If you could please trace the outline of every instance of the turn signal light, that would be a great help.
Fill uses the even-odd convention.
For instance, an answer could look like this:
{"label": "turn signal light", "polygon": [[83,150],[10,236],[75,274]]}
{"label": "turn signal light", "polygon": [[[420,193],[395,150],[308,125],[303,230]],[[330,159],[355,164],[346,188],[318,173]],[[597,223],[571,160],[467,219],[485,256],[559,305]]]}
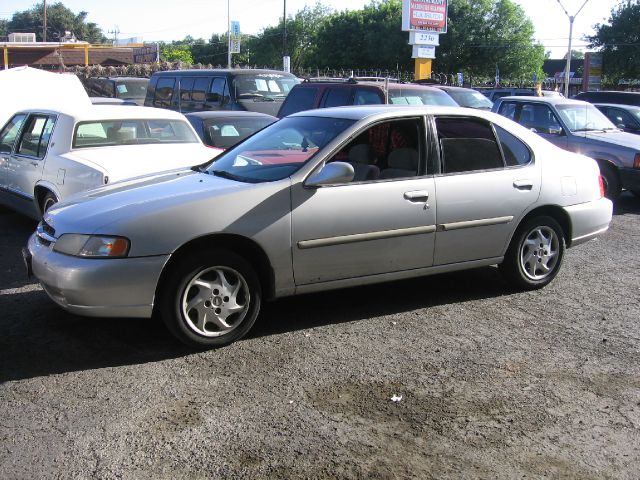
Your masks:
{"label": "turn signal light", "polygon": [[600,194],[600,198],[603,198],[605,195],[605,190],[604,183],[602,175],[599,175],[598,178]]}
{"label": "turn signal light", "polygon": [[634,160],[633,168],[636,169],[640,169],[640,153],[636,153]]}

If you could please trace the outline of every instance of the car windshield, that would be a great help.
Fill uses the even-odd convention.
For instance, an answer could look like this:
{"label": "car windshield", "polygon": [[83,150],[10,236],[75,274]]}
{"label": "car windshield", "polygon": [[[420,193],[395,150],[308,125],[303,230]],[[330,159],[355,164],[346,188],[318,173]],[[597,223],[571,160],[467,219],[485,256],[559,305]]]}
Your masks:
{"label": "car windshield", "polygon": [[595,130],[604,131],[617,129],[610,120],[595,107],[591,104],[579,104],[558,104],[556,107],[560,116],[570,131],[575,132]]}
{"label": "car windshield", "polygon": [[220,148],[226,149],[238,143],[259,130],[274,122],[276,118],[262,117],[258,118],[208,118],[203,120],[206,144]]}
{"label": "car windshield", "polygon": [[162,143],[198,143],[199,141],[186,121],[176,120],[148,119],[124,119],[118,120],[87,121],[79,123],[76,127],[73,142],[73,148],[89,148],[122,145]]}
{"label": "car windshield", "polygon": [[415,89],[402,88],[398,89],[389,89],[389,104],[412,105],[427,105],[450,106],[459,106],[454,100],[445,93],[439,90]]}
{"label": "car windshield", "polygon": [[207,173],[240,181],[254,183],[278,180],[288,177],[299,169],[339,134],[353,124],[354,120],[318,117],[287,117],[267,127],[242,143],[222,154],[206,169]]}
{"label": "car windshield", "polygon": [[486,96],[479,92],[462,90],[447,90],[447,93],[461,106],[471,108],[484,109],[489,110],[492,108],[493,104]]}
{"label": "car windshield", "polygon": [[299,79],[291,75],[275,73],[260,73],[255,75],[247,74],[237,75],[233,81],[236,98],[241,99],[263,99],[266,101],[283,101],[295,84],[300,83]]}
{"label": "car windshield", "polygon": [[146,95],[148,81],[144,81],[123,80],[125,81],[119,80],[115,86],[116,92],[116,98],[129,99],[133,98],[138,99],[144,99]]}

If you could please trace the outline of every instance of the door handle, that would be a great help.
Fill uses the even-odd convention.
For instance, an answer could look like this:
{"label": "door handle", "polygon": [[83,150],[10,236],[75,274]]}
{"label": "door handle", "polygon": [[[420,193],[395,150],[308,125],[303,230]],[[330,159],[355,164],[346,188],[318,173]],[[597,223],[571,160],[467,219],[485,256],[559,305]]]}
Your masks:
{"label": "door handle", "polygon": [[514,189],[515,188],[519,190],[532,190],[533,185],[533,181],[529,180],[517,180],[513,182]]}
{"label": "door handle", "polygon": [[403,198],[411,202],[422,203],[428,201],[429,195],[428,191],[424,190],[419,190],[415,191],[404,192]]}

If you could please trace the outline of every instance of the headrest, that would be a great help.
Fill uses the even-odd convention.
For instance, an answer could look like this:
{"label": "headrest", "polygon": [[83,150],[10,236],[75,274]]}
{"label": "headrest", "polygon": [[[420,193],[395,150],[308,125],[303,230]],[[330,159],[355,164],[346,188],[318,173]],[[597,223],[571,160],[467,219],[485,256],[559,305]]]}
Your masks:
{"label": "headrest", "polygon": [[392,151],[388,157],[388,164],[389,168],[393,168],[416,171],[418,166],[418,152],[412,148],[400,148]]}

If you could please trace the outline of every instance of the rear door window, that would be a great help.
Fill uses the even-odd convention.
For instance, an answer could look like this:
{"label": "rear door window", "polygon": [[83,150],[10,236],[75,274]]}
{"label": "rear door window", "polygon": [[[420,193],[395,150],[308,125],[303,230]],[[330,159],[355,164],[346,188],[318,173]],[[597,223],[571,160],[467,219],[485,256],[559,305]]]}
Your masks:
{"label": "rear door window", "polygon": [[179,82],[180,98],[181,101],[191,101],[191,95],[194,82],[194,78],[181,78]]}
{"label": "rear door window", "polygon": [[490,124],[478,119],[463,117],[437,117],[436,122],[438,140],[440,147],[442,173],[460,173],[503,168],[504,164],[501,153]]}
{"label": "rear door window", "polygon": [[349,88],[329,88],[326,93],[324,98],[323,107],[328,108],[338,106],[344,106],[352,104],[352,90]]}
{"label": "rear door window", "polygon": [[531,153],[526,145],[512,134],[508,132],[500,126],[494,125],[494,128],[500,142],[506,165],[509,166],[527,165],[531,160]]}
{"label": "rear door window", "polygon": [[44,158],[53,128],[54,118],[44,115],[32,115],[29,118],[23,131],[16,154],[39,158]]}
{"label": "rear door window", "polygon": [[203,77],[195,79],[192,91],[191,99],[195,102],[205,102],[206,92],[208,91],[209,87],[210,78]]}
{"label": "rear door window", "polygon": [[156,84],[155,95],[153,105],[157,107],[166,108],[171,106],[171,101],[175,84],[175,78],[171,77],[172,78],[160,78]]}
{"label": "rear door window", "polygon": [[292,89],[282,106],[278,114],[280,118],[297,112],[316,108],[315,99],[318,92],[318,87],[313,88],[296,88]]}
{"label": "rear door window", "polygon": [[206,100],[209,105],[214,106],[220,106],[228,100],[228,88],[226,84],[226,79],[221,77],[215,77],[212,82]]}

